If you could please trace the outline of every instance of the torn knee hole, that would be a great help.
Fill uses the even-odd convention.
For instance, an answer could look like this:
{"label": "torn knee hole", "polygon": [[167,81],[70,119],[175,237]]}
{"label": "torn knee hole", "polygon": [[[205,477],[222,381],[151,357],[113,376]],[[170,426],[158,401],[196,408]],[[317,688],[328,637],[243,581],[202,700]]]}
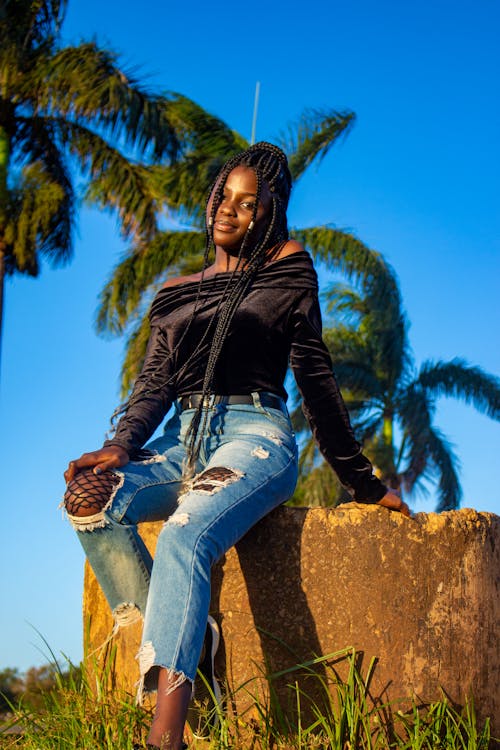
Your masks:
{"label": "torn knee hole", "polygon": [[236,481],[243,476],[242,472],[225,467],[212,467],[199,474],[193,481],[190,488],[194,491],[198,491],[212,493],[223,487]]}
{"label": "torn knee hole", "polygon": [[142,613],[134,602],[125,602],[116,606],[113,612],[116,627],[123,627],[134,623],[142,619]]}
{"label": "torn knee hole", "polygon": [[64,495],[64,505],[68,515],[75,517],[88,517],[99,513],[105,509],[113,498],[116,491],[123,481],[116,473],[109,471],[97,475],[90,469],[78,473],[69,484]]}

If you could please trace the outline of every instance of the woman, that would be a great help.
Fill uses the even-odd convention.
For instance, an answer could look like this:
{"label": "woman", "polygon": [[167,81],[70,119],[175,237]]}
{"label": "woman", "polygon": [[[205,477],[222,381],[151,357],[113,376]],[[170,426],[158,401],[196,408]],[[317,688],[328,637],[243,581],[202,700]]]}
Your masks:
{"label": "woman", "polygon": [[[213,187],[207,205],[207,242],[203,272],[168,281],[154,300],[150,314],[151,334],[144,365],[114,436],[102,448],[71,461],[65,475],[68,485],[65,497],[65,507],[114,614],[117,627],[144,616],[143,638],[139,656],[142,690],[158,689],[157,707],[148,739],[148,747],[180,748],[188,703],[204,638],[210,600],[211,565],[265,515],[292,495],[297,477],[297,449],[285,404],[284,380],[289,362],[303,397],[304,409],[321,451],[357,501],[378,504],[409,515],[407,506],[378,480],[355,439],[331,367],[331,361],[322,339],[316,275],[310,257],[299,243],[289,239],[286,212],[292,182],[284,152],[271,144],[259,143],[228,161]],[[139,521],[166,520],[158,541],[154,565],[136,529]],[[163,435],[142,449],[173,403],[176,409]],[[209,266],[208,257],[214,247],[216,260]]]}

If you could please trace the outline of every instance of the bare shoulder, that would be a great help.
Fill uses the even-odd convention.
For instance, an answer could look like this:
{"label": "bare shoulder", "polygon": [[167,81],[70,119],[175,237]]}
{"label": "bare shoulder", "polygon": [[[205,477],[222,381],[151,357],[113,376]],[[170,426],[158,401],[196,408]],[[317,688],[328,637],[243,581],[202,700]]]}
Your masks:
{"label": "bare shoulder", "polygon": [[299,242],[290,238],[285,244],[280,251],[275,257],[275,260],[300,252],[304,251],[304,246]]}
{"label": "bare shoulder", "polygon": [[211,264],[204,271],[200,271],[189,275],[171,278],[172,279],[167,279],[163,285],[163,288],[175,287],[176,286],[187,283],[199,282],[203,275],[203,279],[207,279],[217,274],[217,269],[215,264]]}
{"label": "bare shoulder", "polygon": [[201,277],[201,273],[194,273],[194,274],[167,279],[163,285],[163,288],[167,288],[176,286],[185,283],[199,281],[200,277]]}

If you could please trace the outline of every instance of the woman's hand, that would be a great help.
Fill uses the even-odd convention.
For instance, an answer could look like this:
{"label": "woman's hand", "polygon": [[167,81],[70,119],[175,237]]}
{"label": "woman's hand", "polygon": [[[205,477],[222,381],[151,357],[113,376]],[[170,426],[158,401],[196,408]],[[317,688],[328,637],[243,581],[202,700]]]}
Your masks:
{"label": "woman's hand", "polygon": [[390,490],[379,500],[377,504],[395,511],[399,512],[408,517],[410,517],[411,513],[409,508],[407,504],[403,501],[398,493],[393,490]]}
{"label": "woman's hand", "polygon": [[81,470],[85,468],[92,468],[95,474],[99,474],[111,468],[119,468],[129,462],[129,455],[125,449],[117,445],[107,447],[91,452],[82,454],[80,458],[70,461],[64,475],[67,484],[69,484],[76,474]]}

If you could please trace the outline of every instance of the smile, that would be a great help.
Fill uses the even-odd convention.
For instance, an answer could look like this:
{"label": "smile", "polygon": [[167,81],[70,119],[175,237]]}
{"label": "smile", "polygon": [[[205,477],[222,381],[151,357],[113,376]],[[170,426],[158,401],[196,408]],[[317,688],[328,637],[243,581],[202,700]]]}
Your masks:
{"label": "smile", "polygon": [[214,228],[216,228],[220,231],[226,232],[229,231],[233,231],[237,229],[237,227],[229,222],[225,220],[216,220],[214,226]]}

